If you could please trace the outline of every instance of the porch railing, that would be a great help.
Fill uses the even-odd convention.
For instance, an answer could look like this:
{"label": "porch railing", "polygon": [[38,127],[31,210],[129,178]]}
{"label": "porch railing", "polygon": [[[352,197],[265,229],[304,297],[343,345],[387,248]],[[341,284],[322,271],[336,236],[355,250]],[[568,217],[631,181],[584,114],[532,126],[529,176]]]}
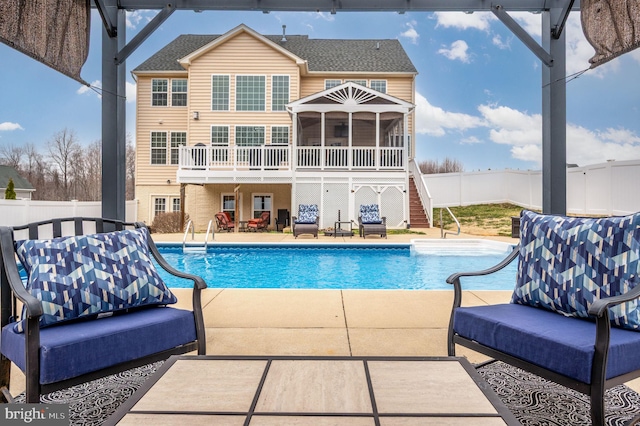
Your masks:
{"label": "porch railing", "polygon": [[294,166],[300,169],[335,169],[352,170],[356,169],[393,170],[402,170],[405,166],[404,149],[395,147],[299,147],[295,148],[296,165],[292,164],[292,146],[263,145],[250,147],[236,146],[184,146],[179,149],[179,165],[180,169],[202,170],[292,170]]}

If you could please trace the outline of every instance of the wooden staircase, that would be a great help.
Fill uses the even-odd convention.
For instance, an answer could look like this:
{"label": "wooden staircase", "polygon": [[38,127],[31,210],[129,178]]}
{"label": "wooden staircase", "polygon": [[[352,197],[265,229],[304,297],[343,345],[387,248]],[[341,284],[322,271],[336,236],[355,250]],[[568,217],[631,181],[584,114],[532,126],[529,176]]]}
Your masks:
{"label": "wooden staircase", "polygon": [[409,179],[409,196],[410,218],[410,222],[411,228],[427,228],[431,227],[428,219],[424,211],[424,208],[421,202],[413,177],[411,176]]}

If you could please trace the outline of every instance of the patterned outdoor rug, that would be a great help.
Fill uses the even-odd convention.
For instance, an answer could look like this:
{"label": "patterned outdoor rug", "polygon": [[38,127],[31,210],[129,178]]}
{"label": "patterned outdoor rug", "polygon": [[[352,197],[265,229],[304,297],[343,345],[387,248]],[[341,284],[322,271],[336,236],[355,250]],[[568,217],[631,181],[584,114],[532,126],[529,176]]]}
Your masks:
{"label": "patterned outdoor rug", "polygon": [[[588,396],[577,392],[501,362],[496,362],[479,368],[478,371],[489,384],[507,407],[524,426],[564,426],[591,425],[589,410],[590,404]],[[606,391],[605,400],[606,426],[621,426],[640,413],[640,395],[623,384]]]}
{"label": "patterned outdoor rug", "polygon": [[[524,426],[567,426],[590,425],[589,406],[588,397],[505,364],[498,362],[481,367],[478,371],[491,386],[505,404]],[[116,410],[118,406],[135,392],[142,384],[163,362],[159,362],[60,391],[49,394],[42,398],[42,403],[70,403],[70,425],[97,426]],[[606,425],[611,426],[622,426],[640,412],[640,395],[624,385],[620,385],[606,392]],[[21,395],[16,402],[23,402],[25,396]]]}

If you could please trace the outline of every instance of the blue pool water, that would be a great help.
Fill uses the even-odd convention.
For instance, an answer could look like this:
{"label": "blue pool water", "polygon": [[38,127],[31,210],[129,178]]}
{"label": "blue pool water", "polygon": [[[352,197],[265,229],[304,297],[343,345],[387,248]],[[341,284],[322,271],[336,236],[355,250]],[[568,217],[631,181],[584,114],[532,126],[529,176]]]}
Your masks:
{"label": "blue pool water", "polygon": [[[183,255],[182,246],[160,246],[160,251],[168,262],[179,270],[202,276],[210,288],[274,288],[307,289],[453,289],[445,280],[453,272],[482,270],[495,265],[505,258],[507,253],[463,256],[459,255],[413,254],[409,245],[393,246],[307,246],[264,245],[260,246],[209,246],[207,253],[188,252]],[[516,261],[498,273],[487,276],[462,279],[463,289],[512,290],[515,284]],[[192,287],[192,281],[175,278],[161,271],[162,277],[171,288]]]}

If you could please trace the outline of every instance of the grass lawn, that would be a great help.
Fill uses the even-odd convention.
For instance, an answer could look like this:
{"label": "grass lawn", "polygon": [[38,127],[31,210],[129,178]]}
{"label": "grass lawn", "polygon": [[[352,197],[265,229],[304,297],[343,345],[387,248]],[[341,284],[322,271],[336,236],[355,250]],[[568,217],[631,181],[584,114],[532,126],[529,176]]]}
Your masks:
{"label": "grass lawn", "polygon": [[[505,236],[511,237],[511,229],[512,217],[519,216],[522,209],[520,206],[508,203],[502,203],[498,204],[486,204],[455,207],[449,208],[459,221],[462,232],[470,234],[488,236],[492,235]],[[444,225],[446,230],[457,231],[455,223],[447,211],[443,208],[442,215]],[[440,228],[440,208],[434,208],[434,227]]]}

